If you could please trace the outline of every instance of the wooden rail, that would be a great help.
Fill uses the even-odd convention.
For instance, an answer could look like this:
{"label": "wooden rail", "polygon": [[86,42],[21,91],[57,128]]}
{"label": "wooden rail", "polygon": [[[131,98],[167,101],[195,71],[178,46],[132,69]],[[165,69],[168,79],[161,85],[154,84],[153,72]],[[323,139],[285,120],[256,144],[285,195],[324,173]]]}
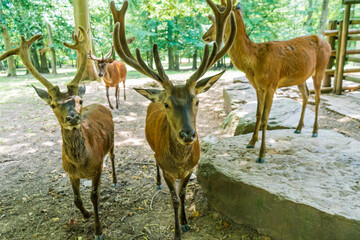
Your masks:
{"label": "wooden rail", "polygon": [[[324,36],[337,36],[339,31],[340,30],[328,30],[324,31]],[[360,29],[350,29],[348,33],[349,35],[356,34],[360,34]]]}
{"label": "wooden rail", "polygon": [[[360,68],[352,68],[348,69],[344,69],[344,71],[342,72],[347,73],[351,73],[360,72]],[[335,73],[335,69],[327,69],[325,72],[325,74],[330,75],[334,75]]]}
{"label": "wooden rail", "polygon": [[[360,49],[356,49],[354,50],[348,50],[346,51],[346,55],[349,55],[360,54]],[[332,50],[331,55],[332,56],[336,56],[336,50]]]}

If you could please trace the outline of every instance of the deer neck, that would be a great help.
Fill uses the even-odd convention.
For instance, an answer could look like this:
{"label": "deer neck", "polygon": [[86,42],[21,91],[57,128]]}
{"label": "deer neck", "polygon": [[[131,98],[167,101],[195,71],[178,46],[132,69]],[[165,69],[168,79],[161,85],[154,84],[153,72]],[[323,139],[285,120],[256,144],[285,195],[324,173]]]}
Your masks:
{"label": "deer neck", "polygon": [[85,157],[86,151],[86,145],[85,138],[81,125],[80,128],[75,128],[71,130],[65,129],[63,127],[61,128],[62,132],[63,148],[63,154],[65,154],[67,158],[65,158],[78,163],[79,163],[85,159],[87,158]]}
{"label": "deer neck", "polygon": [[179,134],[172,130],[169,123],[168,132],[169,130],[169,137],[168,152],[170,155],[178,160],[183,161],[185,161],[191,156],[192,150],[194,143],[189,145],[184,145],[180,143],[176,137],[176,134]]}
{"label": "deer neck", "polygon": [[237,68],[246,73],[252,72],[253,66],[255,65],[256,57],[256,43],[252,42],[247,35],[245,25],[242,17],[239,11],[234,11],[237,28],[236,36],[233,44],[228,53],[230,57],[232,62]]}

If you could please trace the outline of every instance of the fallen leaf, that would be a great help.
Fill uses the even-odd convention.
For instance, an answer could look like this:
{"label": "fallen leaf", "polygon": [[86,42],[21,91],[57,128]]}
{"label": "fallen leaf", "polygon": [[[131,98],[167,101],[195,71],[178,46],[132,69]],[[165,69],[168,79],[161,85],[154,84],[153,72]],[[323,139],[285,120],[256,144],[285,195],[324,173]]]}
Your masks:
{"label": "fallen leaf", "polygon": [[66,226],[70,228],[78,224],[78,220],[75,218],[70,218],[66,224]]}

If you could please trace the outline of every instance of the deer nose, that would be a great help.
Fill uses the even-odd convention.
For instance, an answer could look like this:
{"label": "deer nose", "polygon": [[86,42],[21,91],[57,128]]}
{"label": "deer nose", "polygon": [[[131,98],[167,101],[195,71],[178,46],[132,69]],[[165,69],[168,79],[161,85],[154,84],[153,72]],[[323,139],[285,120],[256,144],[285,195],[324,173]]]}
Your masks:
{"label": "deer nose", "polygon": [[192,129],[185,129],[180,132],[180,138],[185,142],[192,142],[195,138],[195,131]]}
{"label": "deer nose", "polygon": [[103,74],[101,73],[99,73],[99,77],[103,77]]}
{"label": "deer nose", "polygon": [[80,119],[79,113],[78,115],[76,112],[72,111],[66,116],[66,120],[71,124],[77,124]]}

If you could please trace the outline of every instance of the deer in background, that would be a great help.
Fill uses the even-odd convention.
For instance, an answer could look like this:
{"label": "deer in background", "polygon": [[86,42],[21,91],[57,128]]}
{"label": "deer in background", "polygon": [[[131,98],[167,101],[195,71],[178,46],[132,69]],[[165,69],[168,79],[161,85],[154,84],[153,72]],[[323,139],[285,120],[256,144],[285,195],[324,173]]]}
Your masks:
{"label": "deer in background", "polygon": [[62,147],[62,164],[64,169],[69,175],[74,195],[74,201],[75,205],[81,212],[84,218],[89,218],[93,213],[84,208],[80,193],[80,178],[92,178],[92,183],[91,200],[93,207],[95,218],[95,239],[100,240],[104,238],[101,228],[98,211],[100,183],[104,156],[108,153],[110,157],[112,166],[112,176],[114,185],[117,184],[114,161],[114,126],[111,113],[105,106],[98,104],[93,104],[83,107],[83,102],[82,97],[85,92],[85,88],[77,86],[85,69],[87,57],[86,47],[88,39],[86,31],[80,26],[78,35],[73,34],[72,38],[76,44],[63,43],[67,47],[77,51],[80,58],[80,64],[77,72],[74,78],[67,86],[67,92],[61,92],[58,86],[54,86],[37,71],[30,61],[28,52],[30,47],[34,42],[42,37],[39,33],[27,41],[22,35],[20,46],[6,52],[0,56],[1,60],[13,55],[19,55],[23,63],[30,73],[46,87],[47,91],[37,88],[33,86],[39,97],[45,101],[52,109],[60,124],[63,142]]}
{"label": "deer in background", "polygon": [[[297,85],[302,96],[303,102],[301,117],[295,133],[301,133],[306,105],[308,100],[309,94],[306,84],[307,79],[312,75],[315,91],[315,120],[312,134],[313,138],[318,136],[318,112],[320,100],[320,92],[321,82],[325,75],[325,70],[331,51],[330,45],[315,35],[299,37],[285,41],[274,41],[262,43],[255,43],[250,40],[247,34],[241,13],[241,5],[239,4],[232,8],[236,18],[237,32],[234,43],[228,53],[234,66],[245,73],[250,82],[256,91],[257,97],[257,108],[255,129],[247,148],[253,148],[258,139],[258,134],[261,122],[262,136],[262,140],[257,162],[263,163],[266,150],[265,137],[269,115],[273,100],[274,94],[277,88],[286,87]],[[214,40],[217,33],[216,29],[218,23],[210,15],[209,19],[215,22],[203,36],[204,42],[210,42]],[[224,41],[230,37],[230,23],[228,22],[225,29],[224,36]],[[212,8],[217,9],[224,9],[225,1],[222,0],[222,5],[213,5]]]}
{"label": "deer in background", "polygon": [[[109,58],[113,55],[113,46],[108,54],[107,52],[104,58],[103,53],[101,58],[97,58],[96,56],[92,54],[91,49],[88,56],[89,59],[94,60],[97,64],[99,71],[99,77],[103,77],[104,82],[106,87],[106,94],[110,109],[114,109],[110,101],[109,96],[109,87],[115,87],[116,109],[118,109],[119,105],[119,83],[123,82],[124,100],[126,100],[125,83],[127,72],[126,66],[123,62],[114,60]],[[136,38],[132,38],[128,39],[128,43],[131,43]]]}
{"label": "deer in background", "polygon": [[[146,124],[145,128],[146,138],[150,146],[155,153],[157,169],[157,183],[160,188],[161,184],[159,166],[162,170],[164,179],[170,191],[174,211],[175,221],[175,239],[181,239],[181,229],[185,232],[190,229],[187,222],[185,211],[185,203],[186,187],[192,172],[199,160],[200,154],[200,150],[198,137],[196,129],[196,119],[199,102],[197,95],[210,89],[217,80],[222,76],[225,71],[210,77],[198,81],[219,59],[223,57],[231,46],[235,37],[236,27],[233,14],[230,18],[231,27],[229,39],[222,49],[220,49],[225,21],[231,13],[232,0],[227,0],[227,8],[223,11],[215,11],[216,20],[220,23],[217,29],[217,37],[210,55],[209,50],[209,45],[205,45],[204,55],[201,64],[195,73],[187,80],[185,85],[174,85],[165,73],[164,69],[161,63],[157,44],[153,46],[154,59],[156,64],[157,72],[154,71],[145,64],[137,47],[136,52],[136,59],[131,53],[126,42],[125,31],[125,14],[128,7],[128,1],[124,2],[120,11],[117,10],[113,1],[111,3],[111,9],[116,23],[114,31],[114,45],[116,51],[123,61],[134,68],[141,73],[155,80],[161,84],[163,90],[151,89],[144,89],[136,88],[135,90],[151,101],[147,109]],[[179,195],[175,188],[175,183],[176,179],[180,179],[179,190]],[[178,211],[179,203],[181,207],[180,214],[180,224]],[[207,2],[212,4],[211,0],[207,0]]]}

